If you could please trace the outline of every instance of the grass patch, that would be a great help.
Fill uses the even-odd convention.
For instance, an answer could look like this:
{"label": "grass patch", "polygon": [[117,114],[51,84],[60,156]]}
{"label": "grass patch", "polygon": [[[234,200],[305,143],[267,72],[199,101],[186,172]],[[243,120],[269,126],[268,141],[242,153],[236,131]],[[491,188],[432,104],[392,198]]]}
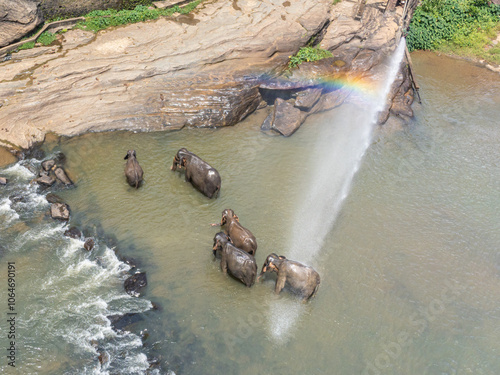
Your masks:
{"label": "grass patch", "polygon": [[489,61],[500,63],[498,48],[488,46],[500,30],[500,6],[491,4],[486,0],[423,0],[421,5],[417,8],[412,19],[407,39],[408,47],[410,51],[418,49],[429,50],[436,50],[457,55],[482,58]]}
{"label": "grass patch", "polygon": [[47,46],[49,45],[57,39],[56,34],[51,33],[47,31],[45,31],[37,38],[37,42],[42,44],[43,46]]}
{"label": "grass patch", "polygon": [[290,60],[288,65],[289,69],[291,69],[299,65],[303,62],[316,61],[330,57],[334,57],[332,53],[326,50],[322,49],[318,47],[313,47],[307,46],[309,47],[302,47],[294,56],[290,56]]}
{"label": "grass patch", "polygon": [[94,31],[95,32],[111,27],[157,19],[160,17],[169,16],[176,12],[183,14],[189,13],[197,7],[203,0],[197,0],[183,7],[176,6],[168,9],[149,9],[149,7],[142,5],[137,6],[132,10],[114,10],[112,9],[103,11],[99,10],[93,11],[84,16],[87,20],[78,23],[77,27],[86,30]]}
{"label": "grass patch", "polygon": [[35,44],[34,40],[33,42],[24,43],[24,44],[17,48],[17,51],[22,50],[30,49],[34,48]]}

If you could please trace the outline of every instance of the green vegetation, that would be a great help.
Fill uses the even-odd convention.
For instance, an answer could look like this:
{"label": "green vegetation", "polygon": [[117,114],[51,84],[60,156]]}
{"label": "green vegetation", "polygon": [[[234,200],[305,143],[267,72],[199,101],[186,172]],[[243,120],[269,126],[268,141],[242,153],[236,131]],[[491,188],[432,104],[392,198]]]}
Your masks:
{"label": "green vegetation", "polygon": [[99,10],[93,11],[84,16],[86,20],[79,23],[76,27],[96,32],[110,27],[117,26],[149,20],[153,20],[163,16],[170,16],[176,12],[183,14],[189,13],[199,5],[203,0],[197,0],[183,7],[175,6],[173,8],[165,9],[149,9],[149,7],[142,5],[137,6],[132,10],[121,10],[117,11],[112,9],[103,11]]}
{"label": "green vegetation", "polygon": [[37,38],[37,42],[43,44],[41,45],[47,46],[49,45],[56,40],[56,34],[51,33],[47,31],[45,31]]}
{"label": "green vegetation", "polygon": [[31,49],[34,48],[35,44],[34,40],[33,42],[24,43],[24,44],[17,48],[18,51],[21,50]]}
{"label": "green vegetation", "polygon": [[318,47],[314,47],[308,46],[309,47],[304,47],[299,50],[296,55],[290,56],[290,60],[288,65],[290,70],[303,62],[316,61],[333,56],[331,52],[325,50]]}
{"label": "green vegetation", "polygon": [[473,57],[479,57],[489,61],[500,63],[499,47],[490,46],[491,41],[497,36],[500,29],[500,6],[492,4],[490,5],[487,0],[423,0],[421,5],[415,11],[407,38],[408,47],[410,51],[418,49],[429,50],[437,50],[447,53]]}

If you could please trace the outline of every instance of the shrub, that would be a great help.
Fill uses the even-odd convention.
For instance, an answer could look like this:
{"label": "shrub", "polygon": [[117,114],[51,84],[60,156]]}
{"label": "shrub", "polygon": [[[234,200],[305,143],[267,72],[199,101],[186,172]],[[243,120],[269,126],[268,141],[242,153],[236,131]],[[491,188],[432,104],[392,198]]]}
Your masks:
{"label": "shrub", "polygon": [[487,0],[423,0],[421,5],[417,8],[412,19],[407,37],[407,43],[410,51],[417,49],[432,50],[437,49],[443,43],[450,43],[459,47],[467,47],[483,45],[488,42],[488,34],[499,24],[500,6],[492,4],[490,5]]}
{"label": "shrub", "polygon": [[43,44],[41,45],[47,46],[49,45],[56,40],[56,35],[52,33],[45,31],[47,32],[43,32],[37,39],[37,42]]}
{"label": "shrub", "polygon": [[325,50],[318,47],[302,47],[294,56],[290,56],[290,60],[288,65],[290,69],[297,66],[303,62],[316,61],[333,56],[331,52]]}

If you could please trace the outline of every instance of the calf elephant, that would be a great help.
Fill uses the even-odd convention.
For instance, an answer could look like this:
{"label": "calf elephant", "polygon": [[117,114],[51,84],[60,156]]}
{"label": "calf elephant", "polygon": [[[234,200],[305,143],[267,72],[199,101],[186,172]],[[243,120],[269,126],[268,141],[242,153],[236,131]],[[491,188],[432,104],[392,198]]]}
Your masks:
{"label": "calf elephant", "polygon": [[218,171],[196,155],[185,148],[181,148],[174,157],[171,170],[176,171],[178,167],[185,168],[185,180],[192,183],[191,184],[208,198],[217,197],[221,187],[221,178]]}
{"label": "calf elephant", "polygon": [[123,160],[127,160],[125,167],[125,174],[128,182],[130,186],[134,187],[137,189],[140,185],[143,179],[143,171],[137,159],[135,150],[129,150]]}
{"label": "calf elephant", "polygon": [[240,249],[241,249],[254,256],[256,252],[257,248],[257,242],[255,237],[250,230],[246,229],[239,223],[239,219],[232,209],[225,209],[222,213],[221,226],[227,225],[226,226],[227,233],[233,244]]}
{"label": "calf elephant", "polygon": [[215,235],[214,240],[213,252],[215,256],[217,251],[221,251],[221,263],[220,263],[222,271],[225,275],[229,271],[231,275],[242,282],[248,287],[250,287],[254,284],[257,273],[257,265],[254,257],[238,248],[233,245],[226,234],[222,232],[220,232]]}
{"label": "calf elephant", "polygon": [[273,253],[267,257],[260,274],[258,280],[269,270],[277,273],[277,279],[275,287],[275,293],[278,295],[287,283],[293,291],[301,296],[302,299],[306,301],[314,296],[319,288],[320,280],[319,274],[311,267],[298,262],[286,259],[284,256],[279,256]]}

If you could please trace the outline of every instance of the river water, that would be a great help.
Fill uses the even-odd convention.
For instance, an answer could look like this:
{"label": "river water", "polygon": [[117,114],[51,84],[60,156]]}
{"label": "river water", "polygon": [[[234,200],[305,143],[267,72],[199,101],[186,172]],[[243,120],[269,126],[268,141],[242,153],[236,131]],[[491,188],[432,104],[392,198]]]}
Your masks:
{"label": "river water", "polygon": [[[2,271],[6,276],[7,261],[16,263],[17,369],[9,368],[3,355],[0,368],[5,373],[34,374],[143,374],[148,366],[146,357],[159,359],[163,366],[155,373],[200,374],[500,374],[500,230],[500,127],[500,76],[468,63],[426,53],[413,53],[413,60],[424,103],[414,105],[415,119],[403,128],[395,121],[383,127],[369,129],[368,144],[354,157],[356,174],[340,197],[340,205],[332,220],[304,210],[304,204],[328,207],[328,186],[318,178],[318,169],[353,162],[345,118],[360,110],[359,105],[347,104],[333,111],[312,117],[290,138],[265,135],[258,129],[268,112],[261,110],[233,128],[184,130],[170,133],[107,133],[47,141],[44,147],[48,155],[60,150],[66,154],[66,168],[77,182],[77,188],[58,192],[72,207],[71,225],[77,225],[98,240],[97,249],[89,253],[82,249],[82,242],[61,236],[67,227],[44,216],[48,206],[41,191],[28,184],[39,161],[21,162],[0,172],[14,181],[0,190],[0,228]],[[224,208],[232,208],[258,239],[257,261],[260,268],[267,254],[274,252],[312,264],[321,275],[321,286],[315,298],[304,305],[286,290],[275,297],[273,276],[249,288],[222,274],[210,251],[216,229],[208,224],[218,222]],[[219,199],[207,200],[169,168],[176,151],[185,146],[218,168],[223,180]],[[131,268],[117,257],[133,258],[139,270],[146,271],[149,284],[140,298],[129,297],[120,286]],[[145,172],[145,183],[138,191],[127,186],[123,175],[124,155],[133,147]],[[114,332],[105,316],[128,312],[140,312],[124,332]],[[325,149],[326,162],[318,151],[327,136],[332,136],[332,149],[346,150],[335,154]],[[0,289],[2,321],[7,320],[6,286]],[[1,349],[8,347],[5,322],[1,326]],[[97,351],[107,354],[111,360],[100,366]],[[316,234],[320,225],[330,226],[326,234]],[[142,346],[141,332],[149,332]],[[161,307],[151,311],[151,301]]]}

